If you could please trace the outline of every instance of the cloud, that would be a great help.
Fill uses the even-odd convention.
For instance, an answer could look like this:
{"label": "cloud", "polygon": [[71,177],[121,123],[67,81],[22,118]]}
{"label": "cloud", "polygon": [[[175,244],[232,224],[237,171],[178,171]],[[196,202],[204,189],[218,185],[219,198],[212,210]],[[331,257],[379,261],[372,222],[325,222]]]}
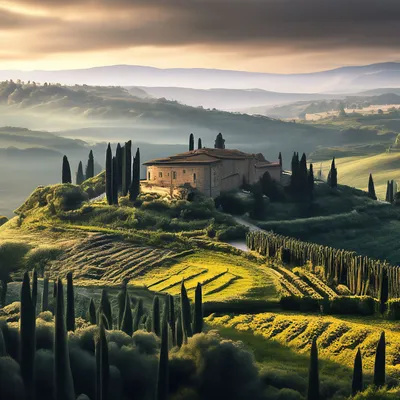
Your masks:
{"label": "cloud", "polygon": [[400,2],[396,0],[198,0],[80,0],[13,0],[13,6],[26,11],[40,8],[46,16],[15,15],[10,11],[0,18],[0,25],[2,30],[31,29],[33,33],[22,46],[27,55],[95,51],[135,48],[144,46],[167,47],[195,46],[212,51],[224,51],[244,56],[250,54],[255,57],[277,54],[322,52],[353,49],[385,49],[399,51],[400,19]]}

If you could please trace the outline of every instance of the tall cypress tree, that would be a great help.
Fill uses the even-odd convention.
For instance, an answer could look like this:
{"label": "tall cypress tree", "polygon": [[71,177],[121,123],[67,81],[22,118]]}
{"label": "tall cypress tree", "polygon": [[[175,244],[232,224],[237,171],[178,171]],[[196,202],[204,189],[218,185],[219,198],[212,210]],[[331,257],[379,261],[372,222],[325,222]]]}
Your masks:
{"label": "tall cypress tree", "polygon": [[90,300],[88,312],[88,317],[90,324],[95,325],[97,324],[96,307],[92,298]]}
{"label": "tall cypress tree", "polygon": [[60,278],[57,285],[57,300],[55,318],[54,356],[54,382],[55,400],[75,400],[75,395],[72,374],[70,366],[70,362],[68,346],[68,336],[65,328],[64,307],[63,285]]}
{"label": "tall cypress tree", "polygon": [[96,339],[95,346],[96,368],[96,400],[108,400],[109,375],[109,364],[108,345],[107,341],[106,334],[103,322],[103,318],[100,318],[98,337]]}
{"label": "tall cypress tree", "polygon": [[168,325],[167,318],[168,308],[168,304],[166,301],[165,306],[164,317],[162,323],[162,328],[161,343],[159,363],[158,371],[157,390],[157,400],[167,400],[169,393],[169,376],[168,365],[169,361],[168,354],[169,349],[168,346],[169,342],[168,333]]}
{"label": "tall cypress tree", "polygon": [[318,351],[317,347],[316,338],[314,337],[312,342],[310,358],[309,374],[308,387],[307,396],[307,400],[319,400],[319,378],[318,355]]}
{"label": "tall cypress tree", "polygon": [[313,165],[311,162],[308,175],[308,188],[309,196],[312,200],[313,197],[314,191],[314,178]]}
{"label": "tall cypress tree", "polygon": [[385,385],[386,376],[385,375],[385,350],[386,346],[385,339],[385,334],[386,333],[382,332],[379,340],[377,346],[375,358],[374,371],[374,375],[373,382],[376,387],[381,387]]}
{"label": "tall cypress tree", "polygon": [[21,375],[25,386],[27,397],[30,400],[35,398],[34,394],[35,392],[34,378],[35,374],[34,370],[35,362],[36,340],[36,329],[35,325],[36,319],[35,314],[35,310],[31,295],[30,282],[28,272],[25,272],[21,289],[20,324],[20,341],[19,345],[20,353],[19,357],[20,361]]}
{"label": "tall cypress tree", "polygon": [[160,302],[158,296],[153,297],[152,314],[152,330],[159,338],[161,335],[160,316]]}
{"label": "tall cypress tree", "polygon": [[111,147],[109,142],[107,149],[106,154],[106,171],[105,175],[106,185],[106,193],[107,203],[110,205],[114,204],[113,203],[113,167],[112,169],[113,163],[112,152]]}
{"label": "tall cypress tree", "polygon": [[183,335],[184,337],[183,331],[182,320],[181,313],[179,313],[177,318],[175,331],[176,335],[176,337],[175,342],[176,346],[181,347],[183,343]]}
{"label": "tall cypress tree", "polygon": [[103,288],[101,296],[100,307],[99,306],[100,313],[103,313],[106,319],[107,325],[105,328],[111,330],[113,325],[112,312],[111,306],[108,295],[108,294],[105,288],[104,290]]}
{"label": "tall cypress tree", "polygon": [[335,159],[334,157],[331,164],[331,168],[328,177],[328,185],[333,188],[336,188],[337,186],[337,170],[335,164]]}
{"label": "tall cypress tree", "polygon": [[299,163],[298,176],[298,193],[299,197],[305,197],[309,194],[308,187],[308,176],[307,165],[307,161],[305,153],[303,153],[301,159]]}
{"label": "tall cypress tree", "polygon": [[67,331],[75,331],[75,309],[74,298],[73,277],[72,272],[67,273],[67,306],[66,325]]}
{"label": "tall cypress tree", "polygon": [[129,141],[125,143],[123,154],[123,166],[122,187],[122,193],[125,197],[127,195],[131,182],[131,178],[132,158],[131,149],[132,143],[133,142]]}
{"label": "tall cypress tree", "polygon": [[121,329],[122,325],[123,317],[125,310],[125,302],[127,294],[127,282],[123,281],[121,289],[118,294],[117,298],[118,302],[118,329]]}
{"label": "tall cypress tree", "polygon": [[38,277],[36,269],[33,270],[32,279],[32,303],[34,308],[35,316],[36,314],[37,305],[38,291]]}
{"label": "tall cypress tree", "polygon": [[114,205],[118,205],[118,181],[117,162],[116,157],[113,157],[112,162],[112,202]]}
{"label": "tall cypress tree", "polygon": [[122,169],[123,155],[122,151],[123,151],[121,146],[119,142],[117,145],[116,152],[117,166],[118,190],[121,191],[122,187]]}
{"label": "tall cypress tree", "polygon": [[122,323],[121,330],[125,332],[127,335],[132,336],[133,330],[133,320],[131,307],[129,295],[127,292],[126,297],[125,304],[125,308]]}
{"label": "tall cypress tree", "polygon": [[87,179],[94,177],[94,159],[93,152],[91,149],[89,154],[88,161],[88,162],[86,166],[85,177]]}
{"label": "tall cypress tree", "polygon": [[139,325],[142,318],[144,314],[143,300],[140,298],[138,301],[136,308],[134,317],[133,322],[133,332],[137,331],[139,329]]}
{"label": "tall cypress tree", "polygon": [[191,317],[191,312],[190,303],[184,283],[183,279],[182,281],[181,288],[181,307],[182,323],[185,340],[188,338],[192,336]]}
{"label": "tall cypress tree", "polygon": [[140,151],[138,147],[136,153],[133,163],[132,180],[131,185],[129,189],[129,196],[131,201],[135,201],[140,193]]}
{"label": "tall cypress tree", "polygon": [[199,282],[196,287],[195,296],[195,304],[194,315],[193,332],[194,334],[199,333],[201,333],[203,329],[203,315],[202,294],[202,286]]}
{"label": "tall cypress tree", "polygon": [[80,161],[78,167],[78,169],[76,175],[76,185],[79,185],[83,183],[85,179],[83,171],[83,168],[82,161]]}
{"label": "tall cypress tree", "polygon": [[198,138],[198,149],[202,149],[203,148],[202,145],[202,139],[200,138]]}
{"label": "tall cypress tree", "polygon": [[354,397],[358,392],[362,392],[363,390],[363,379],[362,362],[362,358],[360,348],[358,348],[354,362],[353,374],[352,383],[352,396]]}
{"label": "tall cypress tree", "polygon": [[376,194],[375,191],[374,182],[372,176],[372,174],[369,175],[368,190],[368,195],[371,199],[376,200],[377,200]]}
{"label": "tall cypress tree", "polygon": [[175,308],[174,299],[172,295],[168,295],[168,297],[166,301],[169,301],[169,309],[168,307],[169,313],[169,323],[171,331],[172,337],[172,342],[175,347],[176,345],[176,333],[175,314]]}
{"label": "tall cypress tree", "polygon": [[223,137],[222,133],[219,133],[216,138],[215,141],[214,148],[221,149],[225,149],[225,139]]}
{"label": "tall cypress tree", "polygon": [[283,165],[283,162],[281,152],[279,152],[278,161],[279,159],[279,164],[282,168]]}
{"label": "tall cypress tree", "polygon": [[42,304],[42,312],[48,311],[49,309],[49,280],[47,276],[45,276],[43,281],[43,285]]}
{"label": "tall cypress tree", "polygon": [[387,273],[386,269],[382,268],[380,273],[379,282],[379,288],[378,297],[380,305],[380,312],[383,316],[386,310],[386,305],[389,295],[388,297],[389,286]]}
{"label": "tall cypress tree", "polygon": [[62,182],[63,184],[72,183],[71,172],[70,165],[67,156],[64,155],[63,157],[62,170]]}
{"label": "tall cypress tree", "polygon": [[299,185],[299,162],[298,153],[294,152],[293,157],[292,155],[291,168],[292,173],[291,176],[291,182],[290,186],[292,191],[292,193],[296,195],[298,193]]}
{"label": "tall cypress tree", "polygon": [[392,193],[391,186],[391,182],[389,181],[387,181],[387,185],[386,194],[385,200],[390,203],[394,202],[393,201],[393,198],[391,194]]}
{"label": "tall cypress tree", "polygon": [[189,151],[193,151],[194,149],[194,136],[192,132],[189,137]]}

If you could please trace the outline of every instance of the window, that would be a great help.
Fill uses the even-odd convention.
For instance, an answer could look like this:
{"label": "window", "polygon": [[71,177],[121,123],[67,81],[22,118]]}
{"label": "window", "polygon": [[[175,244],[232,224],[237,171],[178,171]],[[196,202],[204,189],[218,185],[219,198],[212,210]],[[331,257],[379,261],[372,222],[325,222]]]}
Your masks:
{"label": "window", "polygon": [[175,179],[177,178],[177,174],[176,171],[173,171],[172,174],[172,178]]}
{"label": "window", "polygon": [[151,176],[150,172],[148,172],[148,180],[150,180]]}
{"label": "window", "polygon": [[186,172],[186,170],[183,170],[183,174],[187,173]]}
{"label": "window", "polygon": [[159,172],[159,178],[162,178],[163,176],[162,172]]}
{"label": "window", "polygon": [[196,182],[196,173],[194,173],[193,176],[193,181]]}

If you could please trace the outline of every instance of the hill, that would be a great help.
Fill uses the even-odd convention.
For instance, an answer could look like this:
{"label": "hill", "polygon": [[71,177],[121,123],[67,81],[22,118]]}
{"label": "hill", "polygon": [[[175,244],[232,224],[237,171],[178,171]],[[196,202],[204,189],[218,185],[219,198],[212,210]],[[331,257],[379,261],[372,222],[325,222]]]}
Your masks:
{"label": "hill", "polygon": [[218,88],[237,89],[244,89],[255,88],[280,92],[297,92],[312,93],[327,92],[346,93],[382,87],[400,86],[400,68],[399,63],[390,62],[368,65],[343,67],[327,71],[299,74],[278,74],[262,73],[228,70],[204,69],[162,69],[144,66],[122,65],[106,66],[84,69],[53,71],[28,71],[6,70],[0,71],[0,79],[5,80],[9,79],[42,82],[58,82],[69,85],[80,84],[111,86],[170,86],[200,89]]}

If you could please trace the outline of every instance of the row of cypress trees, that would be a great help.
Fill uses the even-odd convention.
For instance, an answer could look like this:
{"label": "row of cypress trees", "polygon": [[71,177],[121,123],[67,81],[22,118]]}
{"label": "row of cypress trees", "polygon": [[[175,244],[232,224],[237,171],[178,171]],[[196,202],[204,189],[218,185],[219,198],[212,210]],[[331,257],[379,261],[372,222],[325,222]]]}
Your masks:
{"label": "row of cypress trees", "polygon": [[[160,317],[160,301],[158,296],[154,297],[152,313],[151,322],[151,331],[161,338],[161,343],[156,394],[156,400],[167,400],[169,391],[168,384],[169,379],[168,364],[168,355],[171,341],[173,346],[182,346],[193,334],[202,332],[203,328],[202,288],[200,283],[196,286],[194,312],[194,319],[191,318],[191,307],[183,281],[181,287],[181,311],[175,319],[175,306],[173,297],[167,294],[162,319]],[[74,384],[69,360],[68,339],[67,331],[75,331],[75,306],[73,280],[72,272],[67,277],[67,303],[65,316],[63,283],[60,278],[54,283],[53,300],[55,320],[54,337],[54,400],[75,400]],[[35,362],[36,338],[37,274],[34,270],[31,289],[29,274],[25,272],[21,290],[19,359],[24,386],[29,400],[35,400]],[[113,322],[111,304],[106,290],[103,290],[97,312],[92,298],[90,302],[88,316],[90,323],[98,325],[98,333],[95,340],[96,374],[95,378],[96,400],[108,399],[109,362],[106,330],[113,329]],[[134,318],[132,317],[131,302],[125,281],[118,296],[119,309],[117,327],[131,336],[139,327],[140,320],[145,316],[142,298],[138,301]],[[42,311],[47,311],[51,308],[49,300],[49,281],[46,276],[43,283]],[[0,348],[5,349],[4,339],[0,328]]]}
{"label": "row of cypress trees", "polygon": [[[292,173],[291,178],[290,188],[293,196],[298,199],[311,199],[312,201],[314,190],[314,179],[313,164],[310,164],[309,171],[307,168],[307,161],[305,153],[303,153],[301,159],[299,160],[299,152],[294,152],[291,163],[291,169]],[[282,166],[282,161],[281,154],[279,154],[279,161]]]}
{"label": "row of cypress trees", "polygon": [[[317,400],[322,399],[320,390],[319,369],[318,351],[316,338],[313,338],[310,355],[309,373],[308,380],[307,400]],[[385,333],[382,332],[376,348],[374,367],[373,384],[376,388],[380,388],[384,386],[386,382],[386,350]],[[352,380],[352,396],[355,396],[364,390],[364,386],[362,360],[362,356],[360,348],[358,348],[354,361]]]}
{"label": "row of cypress trees", "polygon": [[[84,176],[82,161],[79,162],[78,169],[76,175],[76,184],[79,185],[83,183],[86,180],[94,177],[94,157],[93,152],[91,149],[90,151],[86,168],[85,174]],[[72,178],[70,164],[66,155],[64,155],[62,165],[62,184],[68,183],[72,183]]]}
{"label": "row of cypress trees", "polygon": [[270,232],[263,232],[249,232],[246,237],[247,247],[267,257],[279,257],[284,263],[299,266],[306,265],[309,261],[315,266],[324,266],[325,281],[329,284],[346,284],[354,295],[369,295],[379,299],[383,303],[392,298],[400,298],[400,267],[391,265],[386,262],[359,255],[354,252],[344,250],[302,241]]}
{"label": "row of cypress trees", "polygon": [[[193,133],[192,132],[189,136],[189,151],[193,151],[195,146],[195,141]],[[203,148],[202,143],[202,139],[200,138],[198,138],[198,144],[197,149],[201,149]]]}
{"label": "row of cypress trees", "polygon": [[125,197],[129,192],[129,199],[134,202],[140,193],[140,151],[138,147],[135,156],[132,160],[132,142],[128,140],[123,147],[118,143],[115,156],[113,157],[110,142],[108,145],[106,152],[106,197],[109,205],[118,205],[118,194],[120,193]]}

